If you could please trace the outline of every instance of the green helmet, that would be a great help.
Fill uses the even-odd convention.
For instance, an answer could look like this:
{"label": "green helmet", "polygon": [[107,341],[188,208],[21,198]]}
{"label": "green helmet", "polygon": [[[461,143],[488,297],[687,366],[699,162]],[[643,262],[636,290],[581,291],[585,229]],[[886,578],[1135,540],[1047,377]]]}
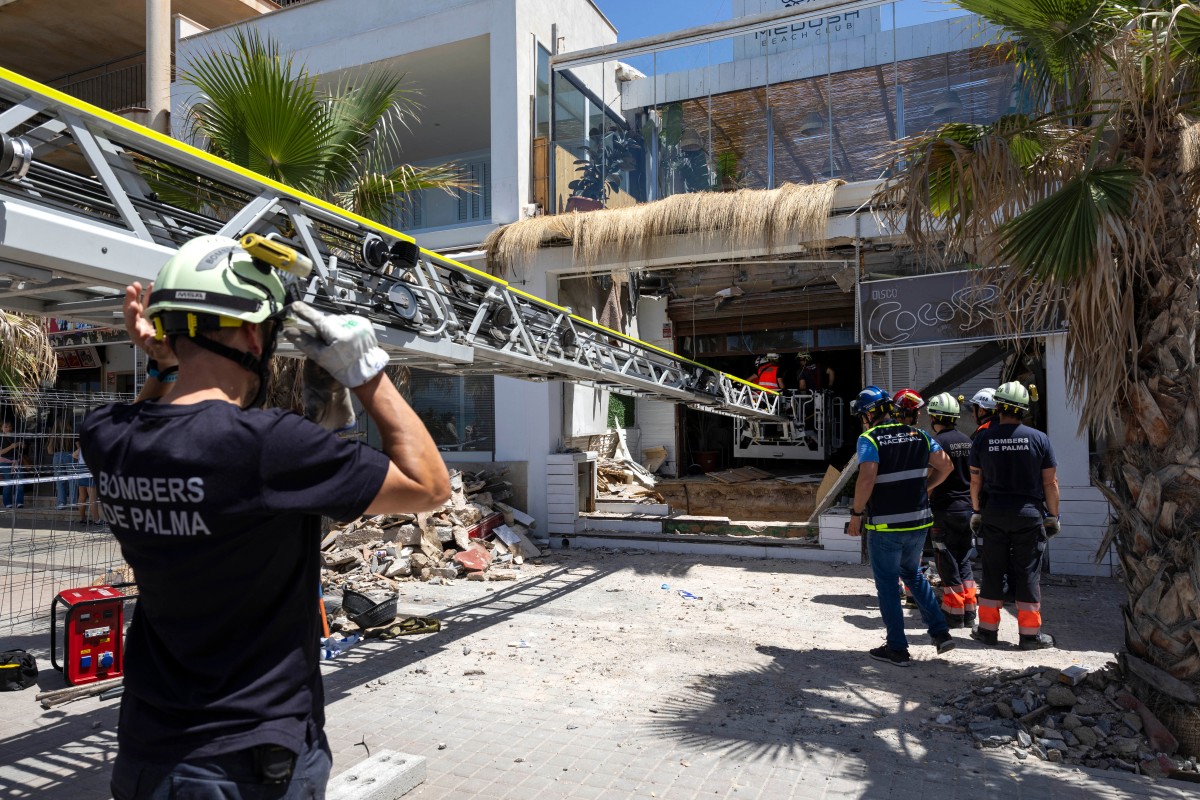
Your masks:
{"label": "green helmet", "polygon": [[960,416],[961,411],[959,402],[952,394],[943,392],[930,399],[927,405],[927,411],[931,418],[946,418],[955,419]]}
{"label": "green helmet", "polygon": [[1001,410],[1025,412],[1029,410],[1030,402],[1030,393],[1020,382],[1012,381],[1003,384],[995,390],[994,398],[997,405]]}
{"label": "green helmet", "polygon": [[237,326],[244,322],[259,323],[280,316],[284,309],[286,291],[281,279],[269,265],[257,261],[234,239],[216,235],[204,235],[186,242],[159,271],[144,315],[152,321],[159,335],[182,335],[194,337],[198,331]]}

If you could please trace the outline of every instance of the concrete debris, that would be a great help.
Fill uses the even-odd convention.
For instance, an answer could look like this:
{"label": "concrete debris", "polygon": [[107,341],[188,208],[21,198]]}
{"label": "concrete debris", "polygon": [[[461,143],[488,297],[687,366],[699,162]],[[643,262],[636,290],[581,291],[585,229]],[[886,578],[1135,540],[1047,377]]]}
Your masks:
{"label": "concrete debris", "polygon": [[542,548],[532,539],[535,519],[511,505],[512,485],[504,479],[505,471],[485,469],[474,473],[451,472],[452,497],[440,508],[430,513],[364,516],[343,526],[331,528],[322,539],[322,586],[332,630],[351,632],[358,630],[342,607],[341,596],[346,587],[362,593],[379,602],[396,595],[402,581],[425,581],[432,585],[445,585],[463,577],[480,581],[513,581],[519,577],[519,567],[525,560],[542,556]]}
{"label": "concrete debris", "polygon": [[1061,670],[1045,667],[1032,667],[1023,671],[995,674],[969,692],[952,695],[926,725],[933,729],[967,731],[976,748],[1011,747],[1015,758],[1023,761],[1031,754],[1044,761],[1134,772],[1156,777],[1199,773],[1195,761],[1174,757],[1178,744],[1151,712],[1125,688],[1117,663],[1111,662],[1102,669],[1090,671],[1076,666]]}

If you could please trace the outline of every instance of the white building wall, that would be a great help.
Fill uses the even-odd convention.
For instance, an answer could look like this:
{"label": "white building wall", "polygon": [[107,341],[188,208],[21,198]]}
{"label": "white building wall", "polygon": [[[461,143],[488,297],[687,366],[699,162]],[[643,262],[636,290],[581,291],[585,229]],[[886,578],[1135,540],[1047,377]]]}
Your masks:
{"label": "white building wall", "polygon": [[1098,489],[1091,485],[1088,436],[1078,431],[1078,415],[1069,404],[1066,374],[1065,335],[1054,335],[1046,338],[1046,368],[1047,384],[1042,399],[1048,411],[1047,428],[1056,457],[1061,500],[1062,531],[1047,545],[1051,573],[1110,576],[1115,573],[1116,557],[1111,547],[1097,564],[1095,556],[1106,531],[1111,509]]}
{"label": "white building wall", "polygon": [[[667,449],[667,459],[661,470],[665,474],[679,475],[675,431],[676,417],[675,404],[663,401],[639,398],[636,402],[636,426],[639,432],[639,448],[643,450],[661,446]],[[644,297],[639,300],[637,322],[640,333],[639,338],[649,343],[669,350],[673,349],[673,340],[663,337],[663,329],[668,322],[666,298],[654,298]],[[635,459],[641,460],[641,452],[633,452]]]}

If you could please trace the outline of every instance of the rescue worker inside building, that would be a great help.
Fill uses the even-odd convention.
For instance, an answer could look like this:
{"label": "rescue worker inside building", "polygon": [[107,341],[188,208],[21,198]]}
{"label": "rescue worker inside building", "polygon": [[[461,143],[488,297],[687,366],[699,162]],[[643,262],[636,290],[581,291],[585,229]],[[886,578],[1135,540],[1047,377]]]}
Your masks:
{"label": "rescue worker inside building", "polygon": [[806,352],[797,354],[798,368],[798,387],[800,391],[832,390],[835,382],[835,371],[831,368],[822,366],[814,362],[812,355]]}
{"label": "rescue worker inside building", "polygon": [[956,645],[930,585],[918,571],[927,532],[934,522],[929,508],[928,489],[939,485],[951,471],[950,461],[939,445],[924,431],[892,420],[892,397],[876,386],[867,386],[851,404],[851,413],[859,417],[864,431],[858,438],[859,468],[847,534],[860,537],[864,529],[869,533],[867,543],[882,618],[888,633],[885,644],[869,651],[870,658],[905,668],[911,662],[897,582],[898,578],[911,588],[937,653],[946,653]]}
{"label": "rescue worker inside building", "polygon": [[1021,422],[1030,409],[1030,392],[1016,381],[1000,385],[994,396],[999,418],[973,440],[970,458],[970,486],[973,511],[970,521],[971,532],[982,535],[982,562],[983,584],[979,599],[978,626],[971,637],[987,645],[997,646],[1004,598],[1004,577],[1015,592],[1020,650],[1036,650],[1055,646],[1054,637],[1042,632],[1040,572],[1047,541],[1059,532],[1059,490],[1056,475],[1056,461],[1048,435]]}
{"label": "rescue worker inside building", "polygon": [[782,383],[779,365],[779,354],[772,352],[756,358],[756,373],[749,379],[758,386],[776,391],[781,391]]}
{"label": "rescue worker inside building", "polygon": [[934,523],[931,533],[936,566],[942,581],[942,608],[950,628],[973,628],[977,614],[977,592],[973,572],[972,560],[976,553],[970,527],[971,503],[969,462],[972,440],[956,428],[961,409],[959,401],[950,393],[941,393],[930,399],[927,409],[934,438],[952,462],[952,469],[946,480],[930,491],[930,502]]}

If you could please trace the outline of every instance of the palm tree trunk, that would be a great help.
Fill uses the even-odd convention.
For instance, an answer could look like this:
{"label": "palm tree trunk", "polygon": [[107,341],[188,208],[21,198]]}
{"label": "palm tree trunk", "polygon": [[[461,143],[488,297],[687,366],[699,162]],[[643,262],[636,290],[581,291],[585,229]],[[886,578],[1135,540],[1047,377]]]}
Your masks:
{"label": "palm tree trunk", "polygon": [[1111,450],[1112,491],[1104,490],[1118,515],[1105,542],[1115,540],[1128,597],[1122,608],[1128,652],[1182,682],[1182,688],[1168,679],[1142,682],[1143,693],[1151,694],[1149,705],[1160,713],[1187,750],[1200,750],[1200,706],[1179,706],[1179,702],[1200,696],[1200,510],[1200,371],[1197,367],[1197,327],[1200,317],[1194,256],[1194,211],[1186,207],[1184,186],[1176,171],[1178,151],[1161,143],[1157,151],[1170,153],[1150,162],[1166,219],[1152,244],[1155,250],[1145,262],[1146,269],[1135,288],[1134,306],[1140,339],[1135,357],[1137,379],[1124,415],[1124,440]]}

